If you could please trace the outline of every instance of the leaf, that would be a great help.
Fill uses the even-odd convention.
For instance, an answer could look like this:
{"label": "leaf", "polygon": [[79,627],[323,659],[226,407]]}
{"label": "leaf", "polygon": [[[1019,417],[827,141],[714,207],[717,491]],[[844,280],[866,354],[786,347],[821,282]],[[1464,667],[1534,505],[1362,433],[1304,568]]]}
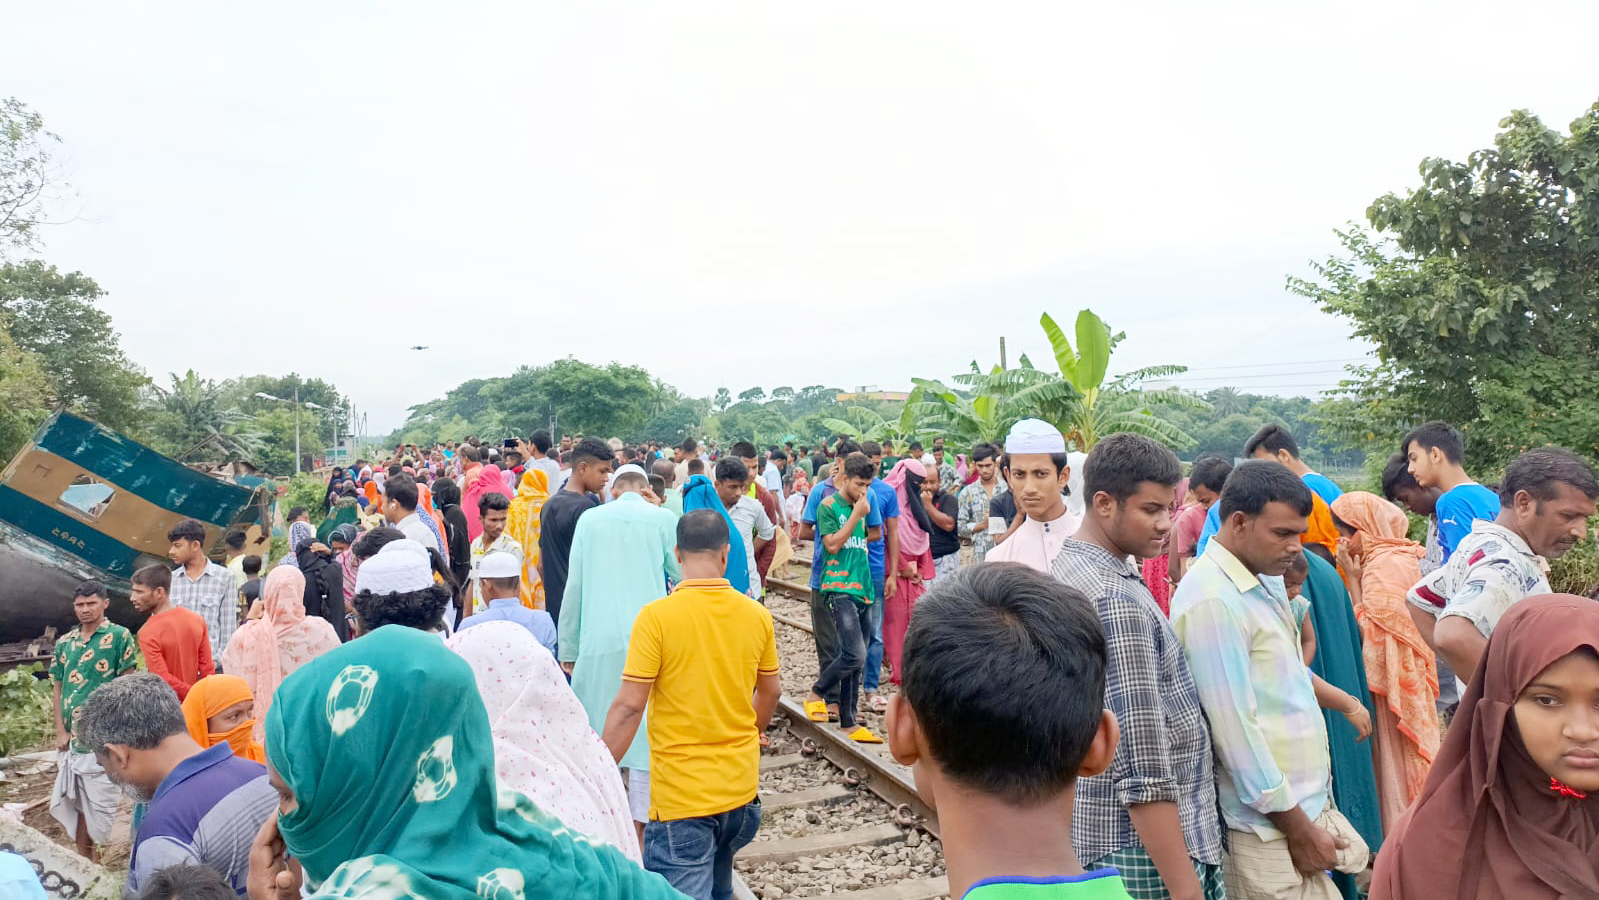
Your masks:
{"label": "leaf", "polygon": [[1046,312],[1041,315],[1040,322],[1051,345],[1057,364],[1062,376],[1075,387],[1080,384],[1078,377],[1078,358],[1066,336],[1050,315]]}
{"label": "leaf", "polygon": [[1111,349],[1111,340],[1108,328],[1092,311],[1085,309],[1079,313],[1076,323],[1077,351],[1078,355],[1077,378],[1073,380],[1074,385],[1083,392],[1099,387],[1103,382],[1108,366]]}

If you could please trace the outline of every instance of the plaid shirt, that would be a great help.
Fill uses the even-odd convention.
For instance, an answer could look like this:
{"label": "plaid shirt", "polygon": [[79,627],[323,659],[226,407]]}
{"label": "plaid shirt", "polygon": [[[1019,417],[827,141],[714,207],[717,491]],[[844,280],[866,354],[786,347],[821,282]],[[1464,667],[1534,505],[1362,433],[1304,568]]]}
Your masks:
{"label": "plaid shirt", "polygon": [[1171,601],[1171,625],[1182,644],[1208,721],[1218,767],[1218,795],[1223,816],[1229,828],[1272,841],[1283,836],[1266,815],[1298,807],[1313,821],[1332,803],[1327,727],[1314,693],[1310,671],[1300,654],[1300,625],[1280,577],[1255,575],[1218,541],[1213,540],[1182,580]]}
{"label": "plaid shirt", "polygon": [[228,643],[238,626],[238,591],[234,577],[226,568],[214,562],[209,562],[199,579],[191,581],[182,565],[173,569],[170,596],[173,604],[197,613],[205,621],[213,659],[220,660]]}
{"label": "plaid shirt", "polygon": [[1097,545],[1068,538],[1052,563],[1051,575],[1094,601],[1107,642],[1106,707],[1115,713],[1122,732],[1110,769],[1102,775],[1078,779],[1072,834],[1073,845],[1082,860],[1094,860],[1141,843],[1125,807],[1157,802],[1176,802],[1184,840],[1192,860],[1218,866],[1223,856],[1211,743],[1199,697],[1180,644],[1135,567]]}
{"label": "plaid shirt", "polygon": [[981,479],[959,489],[958,495],[957,528],[959,537],[969,539],[972,544],[975,560],[981,562],[993,545],[993,535],[987,531],[973,533],[972,526],[978,522],[987,523],[990,515],[990,500],[1008,490],[1004,480],[996,477],[995,488],[992,493],[983,487]]}

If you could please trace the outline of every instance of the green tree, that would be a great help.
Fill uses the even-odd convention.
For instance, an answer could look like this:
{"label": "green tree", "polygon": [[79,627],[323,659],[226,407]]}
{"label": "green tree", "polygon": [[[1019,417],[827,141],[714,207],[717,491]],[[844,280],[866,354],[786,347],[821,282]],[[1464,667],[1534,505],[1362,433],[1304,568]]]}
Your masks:
{"label": "green tree", "polygon": [[151,398],[146,408],[153,416],[152,430],[155,448],[182,461],[190,459],[225,460],[252,456],[259,448],[259,436],[242,430],[250,418],[225,403],[224,386],[210,379],[201,379],[191,368],[181,378],[172,372],[169,387],[151,385]]}
{"label": "green tree", "polygon": [[765,398],[765,391],[757,385],[742,392],[738,396],[739,402],[750,402],[761,403]]}
{"label": "green tree", "polygon": [[1528,446],[1559,443],[1591,457],[1599,455],[1599,242],[1599,107],[1596,103],[1563,132],[1548,128],[1529,112],[1519,110],[1502,120],[1493,146],[1473,152],[1462,162],[1430,157],[1420,163],[1420,187],[1379,198],[1367,209],[1367,224],[1338,232],[1344,252],[1313,266],[1314,279],[1289,278],[1289,288],[1353,323],[1357,335],[1376,344],[1378,363],[1352,368],[1344,386],[1347,403],[1324,421],[1345,444],[1389,448],[1407,426],[1433,418],[1448,420],[1468,434],[1468,465],[1490,470]]}
{"label": "green tree", "polygon": [[0,316],[7,320],[16,345],[37,355],[58,405],[71,408],[116,430],[131,430],[138,424],[139,391],[148,379],[125,357],[110,316],[95,304],[105,293],[91,278],[76,272],[63,275],[55,268],[35,259],[19,263],[0,264]]}
{"label": "green tree", "polygon": [[9,460],[49,414],[50,390],[38,356],[17,346],[0,318],[0,460]]}
{"label": "green tree", "polygon": [[1210,391],[1207,396],[1207,400],[1211,403],[1215,416],[1219,418],[1247,412],[1246,396],[1235,387],[1221,387]]}
{"label": "green tree", "polygon": [[43,117],[15,98],[0,99],[0,260],[5,259],[7,248],[26,250],[38,247],[38,228],[46,223],[47,208],[65,186],[60,181],[60,172],[52,162],[53,154],[62,142],[58,136],[44,129]]}
{"label": "green tree", "polygon": [[732,402],[732,397],[730,391],[724,387],[719,387],[715,394],[713,402],[713,408],[718,411],[726,409]]}

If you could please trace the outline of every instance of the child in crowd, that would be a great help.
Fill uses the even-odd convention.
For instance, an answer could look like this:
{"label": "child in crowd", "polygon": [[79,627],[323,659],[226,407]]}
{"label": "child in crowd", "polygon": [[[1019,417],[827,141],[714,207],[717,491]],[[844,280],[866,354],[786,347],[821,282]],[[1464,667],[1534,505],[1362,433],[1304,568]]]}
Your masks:
{"label": "child in crowd", "polygon": [[1077,777],[1103,773],[1111,764],[1119,733],[1114,714],[1102,708],[1108,651],[1094,606],[1078,592],[1020,563],[989,563],[940,579],[918,605],[907,636],[902,692],[890,700],[886,725],[894,759],[912,767],[919,793],[937,806],[951,896],[970,900],[1125,900],[1129,897],[1115,868],[1085,872],[1070,841]]}
{"label": "child in crowd", "polygon": [[1389,836],[1377,861],[1370,900],[1428,898],[1544,900],[1599,896],[1599,732],[1599,603],[1572,595],[1545,595],[1513,603],[1491,636],[1419,799]]}
{"label": "child in crowd", "polygon": [[865,453],[851,453],[844,463],[844,479],[837,492],[819,504],[815,532],[824,549],[823,568],[819,586],[820,596],[838,639],[830,660],[823,668],[804,705],[808,717],[814,721],[828,721],[826,696],[836,688],[839,696],[839,725],[849,738],[860,743],[882,743],[882,739],[856,721],[857,699],[866,659],[866,644],[874,595],[866,543],[877,537],[881,527],[868,527],[866,520],[871,506],[869,490],[877,468]]}

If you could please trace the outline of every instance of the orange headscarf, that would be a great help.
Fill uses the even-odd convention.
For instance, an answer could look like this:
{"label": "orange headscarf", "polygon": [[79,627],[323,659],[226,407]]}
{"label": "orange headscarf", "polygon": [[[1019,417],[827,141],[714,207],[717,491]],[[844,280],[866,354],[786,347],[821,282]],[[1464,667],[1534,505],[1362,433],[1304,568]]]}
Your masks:
{"label": "orange headscarf", "polygon": [[1332,514],[1328,505],[1321,496],[1312,491],[1313,510],[1309,518],[1308,527],[1301,539],[1301,544],[1318,544],[1326,548],[1335,560],[1339,535],[1333,521]]}
{"label": "orange headscarf", "polygon": [[510,502],[506,533],[523,548],[523,569],[520,594],[521,603],[529,609],[543,609],[545,604],[544,586],[539,575],[541,520],[542,509],[549,496],[547,474],[542,470],[529,465],[521,477],[516,495]]}
{"label": "orange headscarf", "polygon": [[232,747],[236,756],[265,764],[264,747],[253,738],[254,718],[246,720],[228,732],[216,733],[209,731],[207,720],[235,704],[254,699],[246,682],[240,677],[222,674],[203,678],[192,686],[182,704],[182,708],[189,733],[201,746],[207,748],[226,742]]}

